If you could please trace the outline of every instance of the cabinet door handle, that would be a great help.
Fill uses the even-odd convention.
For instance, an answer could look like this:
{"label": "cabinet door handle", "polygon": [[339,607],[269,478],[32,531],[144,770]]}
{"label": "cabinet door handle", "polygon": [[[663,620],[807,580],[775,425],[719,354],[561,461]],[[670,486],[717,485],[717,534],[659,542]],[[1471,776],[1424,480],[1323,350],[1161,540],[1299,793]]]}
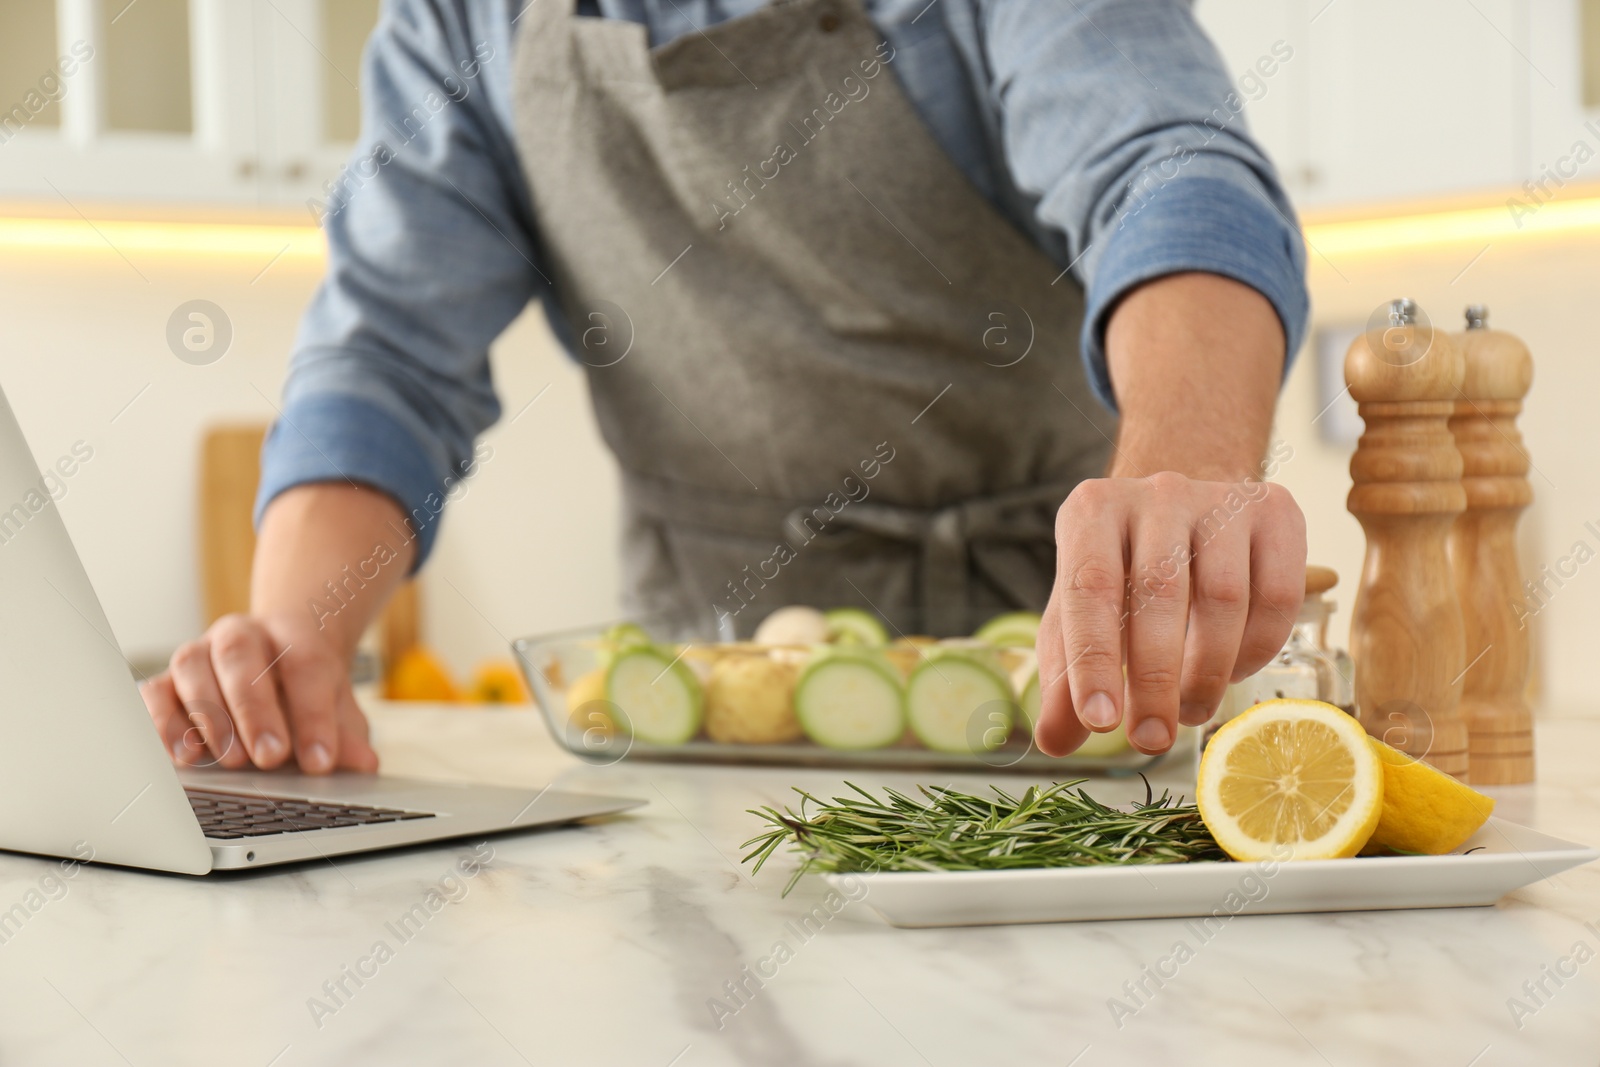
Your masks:
{"label": "cabinet door handle", "polygon": [[236,164],[236,176],[242,180],[248,180],[254,178],[259,170],[259,162],[253,157],[241,157]]}
{"label": "cabinet door handle", "polygon": [[283,176],[287,181],[297,182],[302,180],[306,177],[309,168],[306,162],[302,160],[293,160],[286,164],[283,170]]}

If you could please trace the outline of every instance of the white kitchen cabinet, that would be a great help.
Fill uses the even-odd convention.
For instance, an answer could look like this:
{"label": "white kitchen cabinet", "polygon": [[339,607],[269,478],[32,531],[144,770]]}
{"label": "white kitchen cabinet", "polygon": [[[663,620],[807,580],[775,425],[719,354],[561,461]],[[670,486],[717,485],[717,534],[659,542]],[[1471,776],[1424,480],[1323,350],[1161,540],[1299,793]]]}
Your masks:
{"label": "white kitchen cabinet", "polygon": [[[376,19],[377,0],[55,0],[55,39],[46,47],[13,43],[5,52],[41,67],[38,78],[9,73],[4,82],[14,101],[0,104],[0,198],[93,204],[115,201],[172,201],[261,206],[304,205],[339,170],[353,141],[361,44]],[[0,13],[0,35],[14,22],[20,31],[38,36],[40,20],[24,10],[50,0],[4,0],[14,10]],[[47,105],[32,112],[27,92]]]}
{"label": "white kitchen cabinet", "polygon": [[1531,55],[1537,35],[1557,36],[1554,24],[1565,18],[1567,41],[1575,47],[1576,3],[1553,3],[1536,11],[1529,0],[1200,0],[1196,13],[1217,43],[1236,79],[1281,39],[1294,52],[1257,100],[1243,95],[1251,128],[1277,163],[1293,199],[1305,206],[1400,200],[1515,186],[1536,167],[1530,145],[1535,82],[1542,100],[1565,98],[1581,114],[1581,84],[1575,66],[1539,63]]}
{"label": "white kitchen cabinet", "polygon": [[1529,97],[1528,167],[1520,179],[1535,183],[1534,188],[1519,190],[1519,199],[1530,208],[1561,194],[1570,183],[1600,181],[1600,105],[1600,98],[1586,105],[1582,88],[1586,77],[1592,82],[1600,81],[1600,54],[1584,55],[1580,33],[1585,5],[1592,23],[1600,22],[1600,4],[1566,0],[1541,0],[1530,10],[1528,55],[1530,60]]}
{"label": "white kitchen cabinet", "polygon": [[278,199],[304,206],[309,199],[324,200],[323,186],[347,161],[359,127],[360,50],[377,17],[378,0],[255,0],[254,40],[271,61],[262,65],[260,93],[273,104],[265,113],[269,125],[263,136],[264,181],[271,184]]}
{"label": "white kitchen cabinet", "polygon": [[1366,201],[1421,197],[1509,185],[1521,179],[1526,169],[1527,60],[1526,0],[1389,0],[1335,0],[1307,30],[1314,67],[1326,73],[1311,96],[1307,122],[1315,134],[1316,163],[1325,180],[1307,192],[1306,203]]}
{"label": "white kitchen cabinet", "polygon": [[1305,45],[1303,5],[1295,0],[1203,0],[1195,5],[1196,15],[1219,49],[1244,109],[1245,124],[1274,162],[1287,186],[1296,194],[1314,184],[1317,178],[1311,171],[1307,124],[1303,119],[1308,105],[1310,57]]}
{"label": "white kitchen cabinet", "polygon": [[[355,135],[361,44],[377,17],[376,0],[0,0],[0,197],[78,203],[162,201],[305,207],[344,163]],[[1600,179],[1600,109],[1584,106],[1579,0],[1197,0],[1196,12],[1223,54],[1250,127],[1275,161],[1295,202],[1307,207],[1420,198],[1543,183],[1541,196],[1576,181]],[[59,73],[58,57],[76,57],[70,75]]]}

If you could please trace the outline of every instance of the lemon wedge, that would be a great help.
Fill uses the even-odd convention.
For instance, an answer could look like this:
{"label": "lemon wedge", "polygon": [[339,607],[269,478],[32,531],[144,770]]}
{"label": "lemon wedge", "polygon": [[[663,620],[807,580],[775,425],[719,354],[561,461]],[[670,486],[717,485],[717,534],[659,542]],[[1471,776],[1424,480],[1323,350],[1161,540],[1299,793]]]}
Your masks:
{"label": "lemon wedge", "polygon": [[1280,699],[1257,704],[1219,729],[1207,745],[1199,767],[1197,804],[1203,820],[1222,849],[1238,861],[1342,858],[1356,855],[1372,835],[1382,814],[1385,782],[1382,763],[1359,722],[1336,707],[1312,700]]}
{"label": "lemon wedge", "polygon": [[1379,853],[1389,850],[1434,855],[1451,852],[1472,836],[1485,822],[1494,809],[1495,801],[1431,766],[1376,739],[1368,739],[1383,764],[1384,786],[1381,817],[1365,851]]}

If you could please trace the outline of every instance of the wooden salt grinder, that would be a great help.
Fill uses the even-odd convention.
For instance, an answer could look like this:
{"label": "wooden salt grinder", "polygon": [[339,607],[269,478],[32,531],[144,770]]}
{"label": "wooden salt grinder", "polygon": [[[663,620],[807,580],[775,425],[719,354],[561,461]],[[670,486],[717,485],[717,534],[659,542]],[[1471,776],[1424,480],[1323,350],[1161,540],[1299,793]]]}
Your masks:
{"label": "wooden salt grinder", "polygon": [[1464,659],[1463,622],[1447,550],[1450,529],[1466,504],[1461,459],[1448,426],[1465,374],[1464,360],[1456,343],[1447,333],[1416,323],[1416,305],[1407,299],[1392,302],[1387,328],[1369,330],[1352,343],[1345,361],[1345,378],[1366,426],[1350,465],[1353,484],[1346,505],[1366,531],[1366,558],[1353,609],[1352,638],[1358,716],[1368,733],[1464,781],[1468,772],[1467,729],[1459,710]]}
{"label": "wooden salt grinder", "polygon": [[1487,328],[1487,309],[1478,304],[1467,308],[1467,330],[1455,338],[1465,360],[1465,379],[1449,425],[1462,457],[1467,508],[1454,524],[1449,544],[1456,588],[1463,615],[1467,666],[1460,708],[1468,730],[1470,779],[1475,785],[1524,783],[1534,780],[1532,716],[1523,696],[1529,668],[1529,634],[1515,607],[1523,595],[1515,533],[1521,512],[1531,503],[1530,464],[1515,423],[1532,380],[1532,360],[1528,348],[1513,335]]}

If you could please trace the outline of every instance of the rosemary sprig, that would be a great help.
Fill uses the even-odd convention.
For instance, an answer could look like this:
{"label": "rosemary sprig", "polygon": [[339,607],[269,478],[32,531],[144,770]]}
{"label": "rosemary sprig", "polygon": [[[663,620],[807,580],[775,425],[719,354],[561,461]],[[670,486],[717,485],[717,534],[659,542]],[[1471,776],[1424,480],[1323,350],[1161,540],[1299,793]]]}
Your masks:
{"label": "rosemary sprig", "polygon": [[1147,798],[1122,809],[1102,804],[1080,789],[1084,778],[1043,787],[1029,786],[1018,799],[993,786],[994,798],[982,797],[943,787],[918,786],[925,803],[888,788],[885,801],[847,781],[858,797],[834,797],[830,804],[797,787],[801,800],[799,812],[768,807],[749,809],[772,827],[743,844],[755,873],[786,841],[804,857],[784,891],[785,896],[806,872],[949,871],[1081,866],[1105,864],[1164,863],[1227,859],[1203,824],[1197,809],[1165,793],[1154,799],[1147,780]]}

